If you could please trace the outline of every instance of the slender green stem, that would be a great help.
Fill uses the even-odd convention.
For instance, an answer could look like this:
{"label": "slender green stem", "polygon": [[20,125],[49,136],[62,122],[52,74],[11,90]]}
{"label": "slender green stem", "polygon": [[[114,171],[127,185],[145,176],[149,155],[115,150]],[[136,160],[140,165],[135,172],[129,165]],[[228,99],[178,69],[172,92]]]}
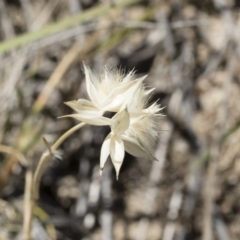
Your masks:
{"label": "slender green stem", "polygon": [[53,144],[51,148],[53,152],[54,151],[62,144],[62,142],[74,132],[79,129],[85,125],[87,124],[85,123],[81,123],[79,124],[74,127],[70,129],[65,133]]}
{"label": "slender green stem", "polygon": [[71,135],[71,134],[85,125],[87,124],[85,123],[81,123],[70,129],[65,133],[52,145],[51,149],[50,150],[47,142],[47,146],[49,150],[48,152],[43,153],[41,157],[36,170],[34,174],[33,181],[33,198],[35,202],[39,197],[39,187],[40,181],[44,171],[48,165],[50,160],[51,160],[55,150],[61,145],[63,141]]}

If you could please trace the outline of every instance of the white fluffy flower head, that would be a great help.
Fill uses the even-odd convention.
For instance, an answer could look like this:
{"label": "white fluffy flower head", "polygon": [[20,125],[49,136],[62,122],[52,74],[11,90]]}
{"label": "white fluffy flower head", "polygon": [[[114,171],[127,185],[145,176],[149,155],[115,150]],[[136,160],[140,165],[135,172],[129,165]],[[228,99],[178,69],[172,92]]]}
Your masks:
{"label": "white fluffy flower head", "polygon": [[[111,131],[105,139],[102,146],[100,157],[100,163],[101,173],[109,154],[116,171],[117,179],[124,159],[125,151],[136,157],[141,157],[155,160],[154,152],[157,139],[160,129],[159,122],[161,115],[160,113],[161,109],[159,104],[154,103],[148,107],[148,101],[154,89],[146,89],[143,82],[146,76],[135,79],[133,70],[129,74],[125,75],[118,71],[105,69],[102,74],[94,74],[89,68],[84,65],[84,69],[86,80],[86,86],[89,100],[81,99],[65,103],[77,113],[65,116],[74,118],[85,123],[99,126],[110,125]],[[111,118],[104,117],[103,114],[108,111],[116,114]]]}

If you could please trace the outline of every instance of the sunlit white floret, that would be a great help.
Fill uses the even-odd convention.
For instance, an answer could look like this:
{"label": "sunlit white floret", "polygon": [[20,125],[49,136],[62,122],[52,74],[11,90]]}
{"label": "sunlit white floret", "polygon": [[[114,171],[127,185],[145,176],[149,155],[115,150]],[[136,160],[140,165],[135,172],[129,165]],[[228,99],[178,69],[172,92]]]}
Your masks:
{"label": "sunlit white floret", "polygon": [[133,72],[131,72],[125,76],[119,71],[110,71],[106,69],[103,74],[98,75],[94,75],[90,69],[84,65],[84,70],[86,78],[86,86],[88,95],[91,100],[80,99],[77,101],[72,101],[64,103],[77,112],[77,114],[67,115],[76,119],[93,125],[109,125],[110,123],[107,119],[102,116],[104,112],[108,111],[112,112],[116,112],[120,110],[123,105],[129,106],[132,103],[137,92],[141,87],[142,83],[146,76],[141,78],[135,79],[134,78]]}
{"label": "sunlit white floret", "polygon": [[[154,89],[150,89],[146,90],[143,81],[146,77],[135,79],[133,71],[125,76],[121,73],[117,71],[110,71],[106,69],[103,74],[97,75],[93,74],[91,70],[84,65],[84,69],[86,78],[86,88],[90,100],[80,99],[77,101],[72,101],[65,103],[77,113],[64,117],[72,117],[88,124],[101,126],[106,125],[110,125],[111,131],[104,140],[101,150],[100,163],[101,173],[109,154],[116,171],[117,179],[125,155],[125,151],[136,157],[142,157],[148,159],[157,160],[154,156],[154,152],[159,131],[160,131],[159,120],[162,115],[160,113],[162,109],[156,102],[148,107],[148,102]],[[117,112],[112,118],[103,117],[103,113],[106,112]]]}

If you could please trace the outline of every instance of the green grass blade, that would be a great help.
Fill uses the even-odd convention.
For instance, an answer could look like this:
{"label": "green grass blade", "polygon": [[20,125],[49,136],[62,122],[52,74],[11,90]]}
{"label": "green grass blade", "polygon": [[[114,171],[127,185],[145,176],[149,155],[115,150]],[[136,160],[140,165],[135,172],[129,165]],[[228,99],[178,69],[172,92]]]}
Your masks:
{"label": "green grass blade", "polygon": [[10,51],[18,47],[23,46],[32,42],[48,36],[52,34],[66,29],[74,26],[83,22],[88,21],[103,15],[109,13],[110,10],[115,9],[119,9],[139,1],[141,0],[122,0],[124,1],[117,2],[114,4],[102,5],[83,12],[79,14],[50,25],[43,28],[38,31],[24,34],[17,37],[11,40],[5,41],[0,43],[0,54],[3,53]]}

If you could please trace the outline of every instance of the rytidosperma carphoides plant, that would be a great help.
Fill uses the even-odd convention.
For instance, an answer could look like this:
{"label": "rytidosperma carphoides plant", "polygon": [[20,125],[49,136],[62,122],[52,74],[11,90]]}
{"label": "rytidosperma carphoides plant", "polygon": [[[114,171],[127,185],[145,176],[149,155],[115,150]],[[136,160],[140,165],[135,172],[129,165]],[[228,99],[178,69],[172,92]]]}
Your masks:
{"label": "rytidosperma carphoides plant", "polygon": [[[146,76],[135,79],[134,70],[125,75],[121,71],[115,70],[110,70],[105,68],[103,72],[99,74],[94,74],[84,63],[84,69],[86,80],[86,89],[90,100],[82,99],[66,102],[65,104],[72,108],[76,113],[62,117],[72,117],[82,122],[64,133],[51,147],[44,139],[49,151],[43,154],[38,166],[34,175],[33,191],[35,199],[38,199],[38,188],[41,176],[44,170],[52,156],[56,156],[56,150],[64,140],[74,132],[87,124],[99,126],[110,126],[111,131],[107,136],[102,144],[100,156],[100,174],[101,174],[109,154],[116,171],[117,180],[119,175],[120,169],[124,159],[125,151],[136,157],[140,157],[152,160],[156,160],[154,153],[155,147],[160,129],[160,118],[162,117],[160,105],[156,102],[150,105],[148,103],[154,88],[147,88],[144,84],[144,80]],[[114,113],[113,117],[109,118],[104,116],[105,111]]]}
{"label": "rytidosperma carphoides plant", "polygon": [[[84,69],[86,80],[86,86],[89,100],[82,99],[66,102],[65,104],[72,108],[76,113],[62,117],[72,117],[82,122],[75,126],[62,135],[51,147],[45,139],[43,139],[48,149],[42,156],[33,177],[32,181],[30,168],[29,167],[26,176],[29,175],[25,191],[26,195],[25,204],[24,231],[26,236],[30,236],[33,209],[35,204],[39,197],[39,186],[40,180],[45,169],[53,157],[59,157],[57,150],[61,143],[74,132],[87,124],[99,126],[110,126],[111,130],[103,142],[100,155],[100,175],[102,173],[104,166],[109,155],[115,168],[117,180],[125,155],[125,151],[136,157],[140,157],[152,160],[156,160],[154,153],[155,147],[160,129],[160,118],[162,117],[160,105],[156,102],[150,105],[148,103],[154,88],[147,88],[144,83],[146,76],[135,79],[133,70],[125,76],[121,71],[105,69],[101,74],[94,74],[89,68],[84,65]],[[109,118],[104,116],[104,112],[113,112],[113,117]]]}
{"label": "rytidosperma carphoides plant", "polygon": [[[84,70],[86,78],[86,86],[88,95],[91,100],[80,99],[76,101],[71,101],[64,103],[72,108],[76,113],[63,117],[72,117],[84,123],[100,126],[109,125],[112,130],[105,139],[102,145],[100,157],[100,174],[101,174],[108,156],[110,155],[116,171],[116,177],[118,178],[120,169],[124,159],[125,151],[136,157],[141,157],[154,160],[154,149],[160,128],[159,123],[159,119],[162,115],[160,105],[155,102],[148,107],[148,101],[154,89],[147,89],[143,82],[146,76],[135,79],[133,71],[126,75],[116,70],[109,70],[105,68],[101,74],[94,74],[89,68],[84,65]],[[116,114],[111,118],[104,117],[104,112],[112,112]]]}

